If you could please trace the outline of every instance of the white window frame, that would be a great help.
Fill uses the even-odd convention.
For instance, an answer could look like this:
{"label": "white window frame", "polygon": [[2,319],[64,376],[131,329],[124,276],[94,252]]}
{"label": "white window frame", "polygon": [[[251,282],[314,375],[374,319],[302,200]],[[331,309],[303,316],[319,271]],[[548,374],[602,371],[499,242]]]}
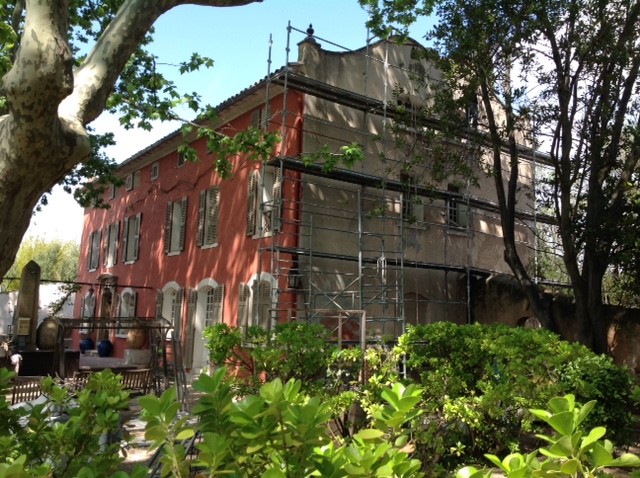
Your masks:
{"label": "white window frame", "polygon": [[125,189],[128,191],[132,190],[134,181],[133,180],[133,174],[128,174],[125,179]]}
{"label": "white window frame", "polygon": [[154,162],[151,166],[150,173],[150,178],[152,181],[158,179],[159,175],[159,168],[160,166],[158,162]]}

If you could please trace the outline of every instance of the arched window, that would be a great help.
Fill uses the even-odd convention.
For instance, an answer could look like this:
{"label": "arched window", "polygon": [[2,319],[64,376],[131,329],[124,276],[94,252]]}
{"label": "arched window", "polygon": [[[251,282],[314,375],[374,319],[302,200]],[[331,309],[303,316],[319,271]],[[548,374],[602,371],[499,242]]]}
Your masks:
{"label": "arched window", "polygon": [[184,289],[180,288],[178,284],[174,282],[170,282],[163,287],[162,291],[159,291],[156,307],[157,311],[161,317],[167,319],[173,327],[173,332],[169,332],[169,337],[173,333],[176,337],[180,337],[182,322],[182,308],[184,293]]}
{"label": "arched window", "polygon": [[[135,317],[136,297],[136,292],[132,289],[128,287],[123,290],[120,295],[120,300],[118,314],[118,319],[131,319]],[[118,327],[116,334],[122,337],[122,336],[126,337],[129,329],[123,329]],[[130,321],[126,321],[125,323],[130,323]]]}

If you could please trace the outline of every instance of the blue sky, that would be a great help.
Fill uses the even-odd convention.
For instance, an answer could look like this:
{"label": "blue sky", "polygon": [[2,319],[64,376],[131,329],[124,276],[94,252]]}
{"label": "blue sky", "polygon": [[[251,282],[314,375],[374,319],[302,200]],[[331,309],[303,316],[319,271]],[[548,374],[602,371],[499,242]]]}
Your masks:
{"label": "blue sky", "polygon": [[[353,50],[366,45],[368,33],[365,24],[367,16],[355,0],[265,0],[260,3],[240,7],[216,8],[187,5],[175,8],[162,16],[155,25],[156,31],[152,50],[158,57],[158,68],[162,68],[165,75],[174,79],[183,92],[197,91],[207,102],[214,105],[221,102],[264,77],[268,74],[269,38],[272,34],[271,71],[285,65],[287,42],[287,25],[304,32],[311,22],[322,47],[337,50],[330,42]],[[82,225],[83,212],[70,197],[60,190],[54,190],[48,206],[34,216],[28,235],[79,241]],[[120,162],[177,128],[177,124],[159,125],[151,132],[125,131],[120,128],[115,118],[103,114],[94,124],[99,131],[113,131],[118,145],[107,151],[110,156]],[[188,59],[193,51],[214,59],[214,68],[193,74],[180,76],[175,65]],[[290,39],[290,61],[297,59],[297,43],[304,38],[304,34],[293,30]],[[429,26],[429,21],[423,20],[412,29],[414,39],[421,41]]]}

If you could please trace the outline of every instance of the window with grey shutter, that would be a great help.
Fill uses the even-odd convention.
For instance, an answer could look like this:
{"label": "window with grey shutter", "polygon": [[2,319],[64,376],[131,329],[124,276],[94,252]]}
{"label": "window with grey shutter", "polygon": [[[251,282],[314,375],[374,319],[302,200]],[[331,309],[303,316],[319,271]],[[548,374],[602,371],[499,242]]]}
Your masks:
{"label": "window with grey shutter", "polygon": [[254,282],[253,291],[253,308],[252,312],[253,320],[253,325],[257,325],[268,331],[271,325],[271,309],[272,305],[271,294],[271,282],[263,280],[258,282]]}
{"label": "window with grey shutter", "polygon": [[90,252],[88,264],[88,269],[92,271],[97,269],[99,265],[100,246],[101,238],[101,230],[96,230],[91,234],[90,239]]}
{"label": "window with grey shutter", "polygon": [[125,217],[123,224],[124,225],[123,230],[122,261],[126,263],[131,263],[136,261],[138,257],[141,229],[141,223],[142,213],[138,213],[137,215],[129,217]]}
{"label": "window with grey shutter", "polygon": [[201,191],[199,199],[198,218],[198,222],[197,245],[201,247],[210,247],[218,244],[218,220],[219,198],[219,189],[213,187],[206,190]]}
{"label": "window with grey shutter", "polygon": [[171,251],[171,247],[172,227],[173,223],[172,219],[174,206],[173,202],[168,202],[166,212],[165,224],[164,245],[164,251],[166,255]]}
{"label": "window with grey shutter", "polygon": [[134,228],[133,240],[133,244],[131,250],[131,261],[136,261],[139,256],[139,251],[141,232],[141,223],[142,213],[138,213],[135,217]]}
{"label": "window with grey shutter", "polygon": [[187,209],[187,197],[185,196],[180,203],[180,222],[179,220],[180,228],[180,232],[178,240],[178,250],[183,252],[184,248],[186,231]]}
{"label": "window with grey shutter", "polygon": [[167,203],[165,230],[165,242],[164,249],[166,254],[173,254],[181,252],[184,248],[187,214],[187,198],[185,195],[181,200]]}
{"label": "window with grey shutter", "polygon": [[104,253],[104,267],[113,267],[117,260],[118,241],[119,235],[119,229],[120,223],[116,222],[107,227],[105,230]]}

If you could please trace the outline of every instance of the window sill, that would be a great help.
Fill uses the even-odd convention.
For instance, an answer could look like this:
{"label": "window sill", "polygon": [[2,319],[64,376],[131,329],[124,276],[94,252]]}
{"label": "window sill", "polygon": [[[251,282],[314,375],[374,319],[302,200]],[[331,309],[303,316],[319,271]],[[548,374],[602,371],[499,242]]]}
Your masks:
{"label": "window sill", "polygon": [[201,249],[211,249],[215,248],[219,246],[219,244],[217,241],[216,243],[210,244],[206,244],[201,246]]}
{"label": "window sill", "polygon": [[468,228],[464,227],[453,226],[449,225],[448,227],[447,225],[447,234],[458,236],[462,236],[466,237],[470,235],[470,231]]}

